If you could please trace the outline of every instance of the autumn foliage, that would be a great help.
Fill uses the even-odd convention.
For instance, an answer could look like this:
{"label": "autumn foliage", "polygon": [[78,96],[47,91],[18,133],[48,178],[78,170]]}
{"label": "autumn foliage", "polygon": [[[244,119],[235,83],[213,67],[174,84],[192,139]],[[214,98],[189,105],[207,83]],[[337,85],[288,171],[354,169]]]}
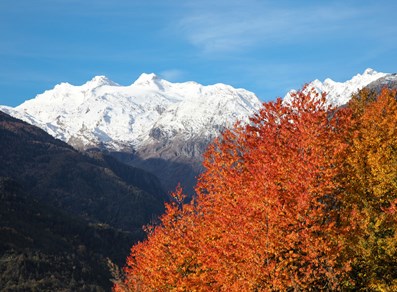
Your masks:
{"label": "autumn foliage", "polygon": [[325,97],[305,88],[293,95],[290,100],[265,103],[259,113],[252,117],[248,125],[239,124],[225,133],[208,148],[204,163],[206,170],[200,177],[196,189],[197,197],[189,203],[183,203],[184,196],[180,187],[175,191],[173,202],[169,203],[159,225],[147,227],[148,239],[133,246],[125,268],[125,279],[115,284],[115,291],[312,291],[359,289],[387,289],[396,285],[397,241],[396,223],[397,183],[397,106],[393,92],[383,91],[378,98],[369,98],[369,93],[355,96],[348,107],[338,109],[327,105]]}
{"label": "autumn foliage", "polygon": [[385,89],[377,96],[367,91],[362,91],[359,95],[353,96],[350,106],[354,117],[352,125],[353,131],[349,154],[346,161],[346,203],[353,207],[359,220],[356,221],[357,231],[351,239],[353,266],[352,276],[355,281],[357,289],[369,289],[373,291],[397,291],[397,142],[397,111],[396,92]]}

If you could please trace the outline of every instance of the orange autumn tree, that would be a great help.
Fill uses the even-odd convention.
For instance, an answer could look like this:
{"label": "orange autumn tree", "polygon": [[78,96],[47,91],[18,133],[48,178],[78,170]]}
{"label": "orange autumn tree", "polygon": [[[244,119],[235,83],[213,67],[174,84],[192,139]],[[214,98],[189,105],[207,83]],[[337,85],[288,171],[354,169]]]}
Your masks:
{"label": "orange autumn tree", "polygon": [[343,199],[340,166],[345,158],[347,145],[344,138],[350,123],[349,110],[337,110],[327,105],[324,96],[305,89],[294,94],[289,102],[278,101],[265,103],[259,113],[253,117],[248,125],[236,125],[234,129],[227,131],[208,148],[204,163],[206,170],[199,179],[196,189],[197,197],[188,204],[182,204],[183,196],[180,188],[174,193],[174,202],[166,205],[166,211],[157,227],[148,227],[148,238],[133,247],[127,261],[125,281],[114,286],[116,291],[195,291],[304,290],[324,290],[341,289],[346,282],[350,266],[345,257],[345,233],[351,232],[341,199]]}
{"label": "orange autumn tree", "polygon": [[353,266],[352,275],[357,289],[369,289],[373,291],[397,291],[397,142],[397,110],[396,91],[384,89],[378,96],[364,89],[353,97],[348,106],[353,110],[353,118],[351,144],[345,171],[347,180],[346,187],[346,202],[354,207],[357,213],[357,223],[359,232],[351,239]]}

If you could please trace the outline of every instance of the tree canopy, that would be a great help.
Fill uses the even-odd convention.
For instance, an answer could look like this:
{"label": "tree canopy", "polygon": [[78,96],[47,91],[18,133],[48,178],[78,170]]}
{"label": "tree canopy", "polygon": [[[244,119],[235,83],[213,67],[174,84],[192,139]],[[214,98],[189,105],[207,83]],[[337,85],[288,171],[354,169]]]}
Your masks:
{"label": "tree canopy", "polygon": [[397,215],[397,155],[397,105],[394,92],[385,90],[376,97],[365,91],[354,96],[348,106],[336,109],[327,103],[326,96],[304,87],[287,101],[281,99],[263,104],[263,108],[245,124],[239,124],[227,131],[209,147],[204,160],[205,172],[200,176],[196,188],[197,198],[185,204],[183,192],[179,187],[173,195],[174,200],[166,205],[166,212],[160,219],[160,225],[147,227],[148,239],[132,247],[125,269],[125,279],[115,284],[114,291],[296,291],[301,290],[312,291],[368,289],[383,291],[397,288]]}

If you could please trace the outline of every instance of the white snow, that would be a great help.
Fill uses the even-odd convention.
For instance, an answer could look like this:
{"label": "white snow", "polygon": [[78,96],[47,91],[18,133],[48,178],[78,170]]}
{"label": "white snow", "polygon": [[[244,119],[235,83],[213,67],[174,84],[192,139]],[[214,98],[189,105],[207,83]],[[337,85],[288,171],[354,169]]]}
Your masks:
{"label": "white snow", "polygon": [[243,89],[236,89],[228,85],[220,84],[205,86],[194,82],[172,83],[162,79],[154,74],[142,74],[135,82],[128,86],[122,86],[110,80],[104,76],[97,76],[81,86],[75,86],[68,83],[62,83],[14,108],[2,107],[10,114],[38,126],[57,138],[83,148],[104,145],[110,150],[120,150],[125,148],[136,149],[157,138],[150,134],[153,129],[170,139],[174,136],[189,138],[201,135],[212,137],[219,133],[219,129],[232,124],[238,119],[245,119],[259,109],[261,103],[257,97],[252,93]]}
{"label": "white snow", "polygon": [[[346,104],[350,99],[352,94],[363,88],[372,82],[377,80],[389,74],[385,73],[381,73],[374,70],[368,67],[363,74],[358,74],[351,79],[344,82],[336,82],[331,79],[327,78],[322,82],[316,79],[308,84],[308,89],[313,88],[320,93],[327,92],[327,100],[329,104],[336,106],[340,106]],[[291,93],[296,91],[292,89],[284,98],[287,102],[291,97]]]}
{"label": "white snow", "polygon": [[[197,137],[210,139],[218,135],[220,130],[233,124],[238,120],[245,120],[261,107],[261,103],[253,93],[243,89],[237,89],[224,84],[218,84],[205,86],[195,82],[171,83],[153,74],[143,74],[129,86],[122,86],[110,80],[104,76],[97,76],[80,86],[62,83],[14,108],[0,106],[0,109],[13,116],[40,127],[53,136],[80,148],[87,148],[102,145],[110,150],[139,149],[159,139],[171,140],[176,137],[180,139],[188,139]],[[322,82],[316,79],[309,84],[309,88],[314,87],[319,93],[328,92],[328,102],[337,106],[345,104],[354,92],[374,81],[389,74],[377,72],[368,68],[363,74],[359,74],[345,82],[337,82],[327,78]],[[283,100],[288,101],[293,91],[290,91]]]}

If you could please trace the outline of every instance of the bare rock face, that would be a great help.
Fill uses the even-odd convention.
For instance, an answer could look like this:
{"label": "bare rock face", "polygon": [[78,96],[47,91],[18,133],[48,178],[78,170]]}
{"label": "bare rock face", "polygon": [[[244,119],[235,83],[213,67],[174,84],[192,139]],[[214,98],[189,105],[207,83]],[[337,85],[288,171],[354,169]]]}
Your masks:
{"label": "bare rock face", "polygon": [[208,145],[213,140],[197,137],[186,140],[182,138],[176,138],[166,141],[162,140],[152,144],[149,144],[139,152],[139,158],[132,160],[131,164],[135,166],[146,170],[156,175],[162,182],[164,188],[172,192],[179,183],[188,194],[193,195],[194,191],[193,188],[196,182],[198,175],[203,171],[202,162],[202,157]]}
{"label": "bare rock face", "polygon": [[365,87],[369,89],[369,90],[374,91],[378,93],[384,88],[392,89],[393,90],[397,90],[397,73],[393,73],[395,74],[390,74],[378,79],[378,80],[372,82]]}

